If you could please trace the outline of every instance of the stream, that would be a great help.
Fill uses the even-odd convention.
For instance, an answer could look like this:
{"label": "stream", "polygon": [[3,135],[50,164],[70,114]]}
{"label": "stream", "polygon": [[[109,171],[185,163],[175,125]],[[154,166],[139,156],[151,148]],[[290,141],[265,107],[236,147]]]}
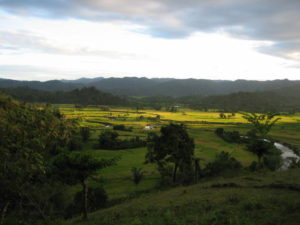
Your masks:
{"label": "stream", "polygon": [[300,159],[300,157],[294,153],[292,149],[288,148],[288,147],[276,142],[274,144],[276,148],[280,150],[281,152],[281,157],[283,161],[283,163],[279,170],[287,170],[289,167],[291,163],[292,162],[288,159],[290,158],[295,158],[298,162]]}

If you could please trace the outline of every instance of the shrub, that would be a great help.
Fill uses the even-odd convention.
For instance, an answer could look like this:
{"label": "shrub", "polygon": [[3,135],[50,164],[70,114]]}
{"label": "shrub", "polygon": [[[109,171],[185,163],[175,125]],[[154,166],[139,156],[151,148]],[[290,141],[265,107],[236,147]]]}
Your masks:
{"label": "shrub", "polygon": [[226,141],[226,142],[235,143],[241,143],[243,142],[243,138],[242,140],[240,133],[237,131],[227,132],[222,128],[218,128],[215,130],[215,134],[219,137]]}
{"label": "shrub", "polygon": [[70,140],[68,144],[68,149],[71,151],[75,151],[82,150],[82,141],[81,137],[77,135],[73,135]]}
{"label": "shrub", "polygon": [[215,130],[215,134],[219,137],[223,137],[224,133],[224,129],[222,128],[218,128]]}
{"label": "shrub", "polygon": [[241,169],[242,167],[241,163],[234,158],[230,156],[230,154],[226,152],[222,151],[221,153],[217,154],[214,161],[207,164],[205,168],[204,167],[204,172],[205,176],[214,176],[219,175],[227,171],[233,171]]}
{"label": "shrub", "polygon": [[142,147],[146,145],[146,141],[145,140],[141,140],[138,136],[128,139],[124,139],[124,140],[118,138],[119,136],[117,132],[113,131],[103,131],[99,136],[99,144],[96,148],[113,150],[124,149],[133,148]]}
{"label": "shrub", "polygon": [[272,171],[278,170],[282,165],[282,159],[280,155],[281,154],[267,154],[269,155],[264,156],[263,160],[264,166],[265,166]]}
{"label": "shrub", "polygon": [[126,128],[125,125],[114,125],[113,128],[113,130],[128,131],[132,131],[132,127],[130,127]]}

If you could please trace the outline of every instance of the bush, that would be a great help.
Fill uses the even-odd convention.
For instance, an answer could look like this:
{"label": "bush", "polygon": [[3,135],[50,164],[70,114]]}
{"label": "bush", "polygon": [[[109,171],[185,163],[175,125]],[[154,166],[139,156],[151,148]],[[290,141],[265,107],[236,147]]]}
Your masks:
{"label": "bush", "polygon": [[132,131],[132,127],[130,127],[126,128],[125,125],[114,125],[113,128],[113,130],[128,131]]}
{"label": "bush", "polygon": [[217,136],[222,138],[224,134],[224,129],[222,128],[217,128],[215,131],[215,133]]}
{"label": "bush", "polygon": [[240,133],[237,131],[227,132],[222,128],[218,128],[215,130],[215,134],[219,137],[223,139],[224,141],[232,143],[241,143],[243,142],[243,138],[242,140]]}
{"label": "bush", "polygon": [[146,141],[144,140],[142,140],[137,136],[130,139],[125,139],[123,140],[118,138],[119,136],[117,132],[113,131],[103,131],[99,136],[99,144],[97,147],[97,148],[104,149],[115,150],[133,148],[142,147],[146,146]]}
{"label": "bush", "polygon": [[117,132],[113,131],[103,131],[99,136],[99,146],[97,147],[104,149],[115,149],[117,146],[117,140],[118,136],[119,136]]}
{"label": "bush", "polygon": [[278,170],[282,165],[282,159],[280,155],[281,154],[269,154],[265,156],[264,156],[263,160],[264,166],[271,170],[272,171]]}
{"label": "bush", "polygon": [[80,136],[74,135],[73,135],[70,140],[68,144],[68,149],[71,151],[75,151],[82,150],[82,140]]}
{"label": "bush", "polygon": [[253,161],[248,168],[251,172],[252,172],[256,171],[260,168],[258,163],[255,161]]}
{"label": "bush", "polygon": [[205,168],[204,167],[204,172],[205,176],[216,176],[221,174],[225,172],[231,171],[235,171],[241,169],[242,167],[241,163],[234,158],[230,156],[230,154],[226,152],[222,151],[221,153],[217,154],[214,161],[207,164]]}

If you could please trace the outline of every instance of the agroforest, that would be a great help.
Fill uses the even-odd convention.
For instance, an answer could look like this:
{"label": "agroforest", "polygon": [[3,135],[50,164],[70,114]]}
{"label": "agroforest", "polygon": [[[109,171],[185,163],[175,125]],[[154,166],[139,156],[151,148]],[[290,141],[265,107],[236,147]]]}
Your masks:
{"label": "agroforest", "polygon": [[0,79],[0,225],[144,225],[194,225],[300,225],[300,82],[285,80],[263,81],[230,81],[133,78],[108,78],[40,82],[35,82]]}

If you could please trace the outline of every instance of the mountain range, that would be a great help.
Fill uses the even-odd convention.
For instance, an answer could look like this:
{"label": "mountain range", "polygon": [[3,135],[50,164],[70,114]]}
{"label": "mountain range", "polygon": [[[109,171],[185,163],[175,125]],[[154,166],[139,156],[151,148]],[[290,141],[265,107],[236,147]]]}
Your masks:
{"label": "mountain range", "polygon": [[122,96],[151,96],[160,95],[178,97],[196,95],[205,96],[229,94],[239,92],[252,92],[275,91],[281,92],[283,89],[292,95],[299,94],[297,92],[300,88],[300,80],[295,81],[285,80],[260,81],[248,80],[237,80],[233,81],[223,80],[193,79],[181,79],[155,78],[151,79],[147,78],[128,77],[120,78],[107,78],[100,77],[96,78],[82,78],[75,80],[52,80],[43,82],[39,81],[25,81],[5,79],[0,79],[0,88],[28,87],[34,89],[46,91],[70,91],[78,88],[89,87],[94,87],[99,90]]}

